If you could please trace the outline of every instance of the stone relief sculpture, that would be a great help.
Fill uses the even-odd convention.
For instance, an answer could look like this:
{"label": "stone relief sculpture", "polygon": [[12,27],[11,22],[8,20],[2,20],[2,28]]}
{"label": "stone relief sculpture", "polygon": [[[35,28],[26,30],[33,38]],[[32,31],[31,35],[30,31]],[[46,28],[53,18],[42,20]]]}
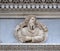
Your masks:
{"label": "stone relief sculpture", "polygon": [[32,15],[27,17],[26,17],[25,21],[20,24],[16,26],[15,32],[15,36],[17,39],[18,40],[20,41],[18,42],[29,43],[38,43],[41,42],[39,43],[46,41],[47,37],[47,33],[48,31],[47,26],[41,23],[40,23],[36,20],[36,16]]}

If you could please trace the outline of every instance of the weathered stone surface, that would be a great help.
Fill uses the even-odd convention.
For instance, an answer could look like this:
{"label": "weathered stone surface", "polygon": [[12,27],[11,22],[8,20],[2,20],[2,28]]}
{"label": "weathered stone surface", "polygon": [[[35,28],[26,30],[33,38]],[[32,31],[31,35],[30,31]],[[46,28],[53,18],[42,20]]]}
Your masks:
{"label": "weathered stone surface", "polygon": [[34,15],[28,15],[30,16],[26,16],[28,17],[24,20],[25,21],[20,24],[16,26],[15,33],[15,37],[16,37],[18,41],[24,43],[22,42],[27,43],[40,43],[44,42],[48,39],[47,36],[48,38],[47,32],[48,34],[48,29],[46,25],[42,23],[37,21],[36,18],[36,16]]}
{"label": "weathered stone surface", "polygon": [[19,50],[17,51],[21,50],[24,51],[22,50],[27,51],[25,50],[34,51],[32,50],[37,51],[35,50],[39,51],[41,50],[44,51],[60,51],[60,45],[0,45],[0,50],[5,50],[3,51],[8,50]]}

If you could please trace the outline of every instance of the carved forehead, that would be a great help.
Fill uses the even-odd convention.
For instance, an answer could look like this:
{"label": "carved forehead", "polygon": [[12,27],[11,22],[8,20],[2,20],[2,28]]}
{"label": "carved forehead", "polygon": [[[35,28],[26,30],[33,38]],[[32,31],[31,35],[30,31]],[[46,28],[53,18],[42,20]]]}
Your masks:
{"label": "carved forehead", "polygon": [[32,17],[35,18],[36,21],[36,16],[34,15],[28,15],[25,19],[25,23],[28,23],[29,21]]}
{"label": "carved forehead", "polygon": [[31,17],[31,19],[35,19],[35,17]]}

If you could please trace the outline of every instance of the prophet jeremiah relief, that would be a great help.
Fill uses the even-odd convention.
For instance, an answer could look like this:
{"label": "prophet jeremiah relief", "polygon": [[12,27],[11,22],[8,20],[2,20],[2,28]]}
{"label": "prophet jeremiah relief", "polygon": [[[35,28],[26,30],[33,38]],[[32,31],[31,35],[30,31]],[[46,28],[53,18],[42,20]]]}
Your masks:
{"label": "prophet jeremiah relief", "polygon": [[16,34],[14,34],[18,41],[24,43],[38,43],[45,42],[47,40],[48,34],[47,36],[48,30],[48,29],[46,25],[42,24],[42,23],[37,21],[36,18],[37,17],[33,15],[29,15],[31,16],[26,17],[24,22],[23,22],[16,26],[15,33]]}

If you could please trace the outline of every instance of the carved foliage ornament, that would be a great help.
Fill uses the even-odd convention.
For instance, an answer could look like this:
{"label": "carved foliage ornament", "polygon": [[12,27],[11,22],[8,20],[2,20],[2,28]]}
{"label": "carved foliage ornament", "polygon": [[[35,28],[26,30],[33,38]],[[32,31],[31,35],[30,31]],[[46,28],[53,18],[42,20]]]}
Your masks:
{"label": "carved foliage ornament", "polygon": [[47,26],[43,24],[40,22],[40,23],[37,21],[35,16],[31,15],[32,16],[28,16],[25,20],[25,21],[16,26],[15,33],[16,34],[14,34],[17,39],[19,42],[28,43],[35,43],[42,42],[46,41],[47,37],[47,33],[48,31]]}

